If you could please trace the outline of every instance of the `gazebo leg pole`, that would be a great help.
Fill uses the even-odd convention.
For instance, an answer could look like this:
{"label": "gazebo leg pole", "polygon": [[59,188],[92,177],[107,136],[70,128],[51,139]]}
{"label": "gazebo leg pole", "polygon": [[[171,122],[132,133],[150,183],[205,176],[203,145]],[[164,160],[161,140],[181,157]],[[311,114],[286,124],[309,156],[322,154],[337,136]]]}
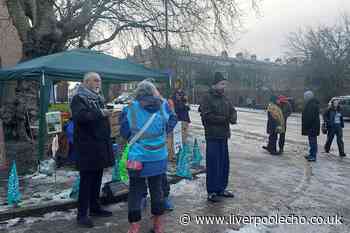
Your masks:
{"label": "gazebo leg pole", "polygon": [[48,103],[47,98],[48,100],[47,93],[48,95],[47,88],[48,86],[46,82],[45,77],[44,70],[42,73],[42,77],[40,83],[40,101],[39,124],[38,153],[38,157],[39,163],[42,159],[43,161],[44,153],[44,149],[46,141],[46,120],[45,120],[47,109],[48,111]]}

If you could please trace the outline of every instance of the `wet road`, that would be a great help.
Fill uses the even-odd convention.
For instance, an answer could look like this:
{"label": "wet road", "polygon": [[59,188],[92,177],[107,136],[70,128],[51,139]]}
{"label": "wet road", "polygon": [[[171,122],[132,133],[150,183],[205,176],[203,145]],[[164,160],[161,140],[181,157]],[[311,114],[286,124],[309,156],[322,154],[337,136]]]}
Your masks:
{"label": "wet road", "polygon": [[[337,155],[337,150],[334,143],[332,154],[323,154],[321,145],[317,163],[310,164],[302,157],[307,154],[306,138],[300,136],[300,116],[291,117],[288,122],[287,143],[284,156],[272,156],[262,151],[261,146],[265,144],[266,138],[265,134],[266,116],[263,112],[239,112],[239,124],[232,127],[232,137],[229,142],[230,158],[230,174],[229,189],[233,190],[236,196],[234,199],[226,199],[216,205],[206,202],[205,175],[195,180],[182,182],[172,187],[172,197],[175,203],[175,210],[165,215],[167,233],[280,233],[350,233],[350,157],[340,159]],[[30,232],[75,233],[85,232],[122,233],[127,232],[127,205],[123,203],[118,205],[110,206],[114,213],[114,217],[94,220],[97,226],[90,230],[77,228],[75,224],[75,212],[55,213],[40,219],[26,219],[14,226],[0,231],[1,232],[32,233]],[[243,216],[286,216],[291,213],[302,218],[317,216],[327,217],[337,215],[342,217],[343,223],[338,225],[284,224],[262,224],[257,227],[245,224],[195,224],[196,216],[232,216],[233,214]],[[203,138],[203,131],[198,113],[191,113],[193,122],[191,129],[192,137]],[[149,214],[145,214],[142,224],[143,228],[141,232],[146,233],[149,229]],[[185,213],[191,216],[191,222],[185,226],[178,223]],[[350,131],[346,125],[345,134],[345,145],[350,143]],[[322,135],[320,141],[325,140]],[[347,146],[345,151],[350,152]]]}

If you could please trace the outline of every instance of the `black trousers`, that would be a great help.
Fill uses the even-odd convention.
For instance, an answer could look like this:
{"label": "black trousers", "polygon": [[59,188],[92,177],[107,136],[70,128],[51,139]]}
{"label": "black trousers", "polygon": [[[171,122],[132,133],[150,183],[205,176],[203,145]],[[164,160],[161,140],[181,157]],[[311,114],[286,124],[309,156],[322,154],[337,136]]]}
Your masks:
{"label": "black trousers", "polygon": [[281,150],[283,151],[284,149],[285,139],[287,127],[287,121],[285,118],[285,132],[280,134],[279,137],[279,142],[278,140],[279,145],[279,149],[281,152]]}
{"label": "black trousers", "polygon": [[[168,198],[170,194],[170,185],[167,178],[167,174],[163,174],[162,177],[162,189],[164,197],[164,198]],[[147,185],[145,182],[144,188],[144,192],[143,197],[146,198],[148,194],[147,189]]]}
{"label": "black trousers", "polygon": [[343,130],[339,125],[338,127],[334,127],[329,129],[328,128],[327,139],[325,146],[324,146],[326,151],[329,151],[335,135],[336,137],[337,135],[337,141],[339,153],[341,155],[345,154],[344,153],[344,147],[343,134]]}
{"label": "black trousers", "polygon": [[100,191],[103,173],[103,169],[99,170],[93,171],[80,171],[79,197],[78,204],[79,204],[78,209],[78,218],[85,217],[89,216],[88,215],[89,211],[97,211],[101,209],[99,202]]}
{"label": "black trousers", "polygon": [[170,191],[170,184],[168,183],[167,174],[163,174],[165,175],[162,175],[162,189],[164,197],[165,198],[169,197]]}
{"label": "black trousers", "polygon": [[281,151],[282,150],[283,151],[284,150],[285,138],[285,133],[281,133],[279,136],[279,150]]}
{"label": "black trousers", "polygon": [[276,146],[277,141],[278,137],[278,134],[276,133],[271,134],[269,135],[268,146],[267,146],[269,150],[269,151],[274,152],[276,152],[277,151]]}
{"label": "black trousers", "polygon": [[149,177],[130,176],[129,179],[128,207],[128,219],[130,223],[137,222],[141,220],[141,200],[144,195],[145,191],[145,187],[147,187],[147,182],[151,198],[151,213],[158,216],[164,214],[164,196],[162,187],[164,175],[160,175]]}

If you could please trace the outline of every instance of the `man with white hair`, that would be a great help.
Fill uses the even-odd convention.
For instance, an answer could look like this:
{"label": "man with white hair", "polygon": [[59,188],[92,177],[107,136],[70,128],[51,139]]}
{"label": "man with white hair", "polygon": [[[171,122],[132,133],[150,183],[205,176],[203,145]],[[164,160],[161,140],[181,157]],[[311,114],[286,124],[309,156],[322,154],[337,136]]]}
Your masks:
{"label": "man with white hair", "polygon": [[100,191],[103,173],[103,169],[114,165],[114,159],[112,147],[112,143],[110,137],[111,131],[108,118],[110,114],[104,107],[104,98],[99,94],[101,87],[101,79],[98,73],[92,72],[85,74],[83,82],[79,87],[76,94],[73,98],[71,104],[71,108],[74,125],[74,146],[78,153],[77,166],[80,172],[79,201],[77,220],[78,225],[90,228],[95,226],[89,216],[102,217],[106,217],[113,216],[111,212],[102,209],[99,202]]}
{"label": "man with white hair", "polygon": [[304,107],[305,105],[302,115],[302,135],[307,136],[308,136],[309,144],[310,148],[309,153],[309,155],[304,157],[310,162],[314,162],[316,161],[317,151],[317,137],[319,136],[320,132],[320,118],[319,114],[320,114],[319,102],[314,96],[313,92],[311,91],[306,91],[304,94]]}

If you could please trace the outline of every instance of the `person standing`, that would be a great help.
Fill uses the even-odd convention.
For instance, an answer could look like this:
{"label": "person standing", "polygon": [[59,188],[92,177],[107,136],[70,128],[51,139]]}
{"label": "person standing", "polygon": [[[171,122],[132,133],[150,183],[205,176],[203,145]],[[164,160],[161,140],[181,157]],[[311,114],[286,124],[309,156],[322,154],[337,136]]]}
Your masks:
{"label": "person standing", "polygon": [[216,72],[214,76],[211,88],[207,94],[203,97],[199,108],[203,125],[205,130],[205,136],[207,145],[206,150],[206,165],[207,171],[206,178],[206,182],[208,197],[208,201],[215,202],[221,201],[221,197],[226,197],[233,198],[234,194],[226,190],[228,184],[229,174],[229,164],[228,140],[230,137],[230,124],[235,124],[237,119],[236,111],[228,99],[224,96],[224,90],[227,85],[227,80],[220,72]]}
{"label": "person standing", "polygon": [[111,140],[110,136],[111,132],[109,121],[108,119],[110,112],[104,108],[104,99],[99,93],[101,86],[101,79],[98,73],[90,72],[85,74],[83,82],[79,87],[76,94],[73,98],[71,104],[71,108],[74,125],[74,146],[78,154],[77,162],[77,166],[79,170],[80,178],[80,183],[79,190],[77,223],[81,226],[90,228],[95,226],[89,216],[104,217],[111,217],[113,213],[102,209],[99,202],[100,191],[103,173],[103,169],[114,165],[114,159]]}
{"label": "person standing", "polygon": [[291,115],[292,111],[292,107],[288,100],[289,99],[285,96],[280,95],[279,97],[278,95],[278,102],[283,114],[284,122],[284,129],[282,133],[280,133],[279,138],[279,143],[278,141],[279,147],[279,154],[283,154],[284,150],[285,140],[286,131],[287,127],[287,120],[290,115]]}
{"label": "person standing", "polygon": [[187,97],[182,89],[178,89],[174,94],[172,98],[174,105],[174,109],[177,116],[178,121],[182,122],[181,123],[182,131],[182,139],[183,143],[187,143],[188,132],[189,124],[191,123],[189,114],[190,108],[188,105],[187,100],[188,102]]}
{"label": "person standing", "polygon": [[267,125],[267,133],[269,136],[268,140],[268,144],[267,146],[263,146],[263,149],[267,150],[271,155],[279,155],[276,148],[277,138],[278,140],[278,134],[280,134],[284,133],[285,126],[284,125],[284,119],[282,111],[278,105],[279,104],[278,99],[274,94],[270,98],[270,102],[267,109],[268,118]]}
{"label": "person standing", "polygon": [[146,192],[147,185],[151,196],[151,212],[153,216],[153,231],[156,233],[164,233],[163,226],[162,216],[164,212],[164,197],[163,190],[164,176],[167,170],[167,157],[168,155],[166,142],[167,136],[173,129],[177,122],[175,114],[169,108],[167,102],[161,98],[157,89],[151,82],[144,80],[138,84],[135,100],[124,109],[121,118],[121,127],[120,132],[122,137],[134,143],[130,145],[128,157],[129,184],[128,205],[128,218],[130,225],[128,233],[136,233],[140,232],[141,210],[141,202]]}
{"label": "person standing", "polygon": [[323,115],[323,118],[326,125],[327,131],[327,139],[326,143],[324,147],[326,153],[329,153],[331,145],[335,135],[337,136],[337,141],[339,153],[340,158],[341,157],[345,157],[346,155],[344,151],[343,133],[344,123],[343,116],[340,110],[339,102],[336,100],[331,103],[331,104],[329,108],[327,109]]}
{"label": "person standing", "polygon": [[319,137],[320,131],[320,119],[319,112],[320,114],[319,101],[314,97],[314,93],[311,91],[306,91],[304,94],[304,109],[302,113],[302,135],[307,136],[308,136],[310,150],[309,151],[309,155],[304,157],[309,161],[311,162],[315,162],[317,158],[317,146],[318,148],[317,139],[318,135]]}

